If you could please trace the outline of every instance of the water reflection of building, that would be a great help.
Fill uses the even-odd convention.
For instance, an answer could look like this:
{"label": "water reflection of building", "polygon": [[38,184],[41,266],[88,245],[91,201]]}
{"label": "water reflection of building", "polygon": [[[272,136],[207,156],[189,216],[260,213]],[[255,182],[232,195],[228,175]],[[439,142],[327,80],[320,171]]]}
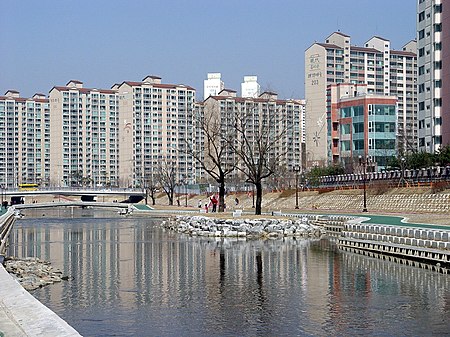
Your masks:
{"label": "water reflection of building", "polygon": [[[156,286],[158,290],[158,301],[167,303],[176,299],[182,301],[193,288],[205,286],[205,291],[213,306],[223,300],[225,292],[238,291],[244,296],[253,296],[269,283],[277,284],[281,289],[288,289],[293,277],[297,278],[303,286],[307,286],[306,264],[308,241],[289,240],[284,242],[274,241],[255,241],[244,243],[232,240],[208,240],[185,238],[153,230],[151,224],[145,225],[139,220],[120,219],[121,229],[114,225],[105,225],[102,220],[90,219],[81,224],[78,219],[73,224],[61,220],[53,219],[46,221],[47,225],[32,227],[33,220],[23,220],[23,226],[18,225],[11,237],[10,254],[18,256],[37,256],[43,259],[52,261],[55,266],[63,266],[63,273],[73,278],[74,282],[62,283],[61,293],[55,294],[53,287],[50,295],[65,298],[72,298],[70,292],[76,291],[85,294],[81,300],[87,304],[93,301],[109,301],[119,297],[131,308],[140,303],[147,302],[154,294]],[[326,273],[321,272],[317,275],[326,283]],[[261,293],[259,300],[267,301]],[[72,283],[78,284],[76,289],[72,287]]]}
{"label": "water reflection of building", "polygon": [[[122,218],[117,220],[92,218],[67,221],[55,219],[29,219],[18,222],[11,238],[10,254],[20,256],[37,256],[50,261],[56,266],[63,266],[63,272],[74,280],[42,289],[40,295],[48,303],[80,308],[99,307],[128,312],[139,310],[151,310],[155,307],[170,311],[174,308],[196,311],[195,322],[224,322],[241,327],[243,335],[284,333],[288,322],[298,322],[305,334],[314,335],[318,326],[346,329],[354,321],[341,315],[351,306],[358,305],[361,309],[358,313],[362,326],[371,329],[370,314],[365,310],[373,304],[372,294],[376,292],[404,296],[407,301],[413,296],[424,299],[430,294],[438,299],[437,306],[449,307],[444,292],[449,289],[449,281],[442,275],[430,274],[426,271],[358,255],[334,253],[335,247],[329,240],[316,241],[288,239],[282,240],[248,241],[183,237],[177,234],[171,234],[154,228],[156,222],[145,219]],[[216,334],[226,334],[225,325],[218,324]],[[264,322],[257,332],[252,322]],[[186,322],[164,322],[157,323],[181,325]],[[151,317],[152,322],[165,317]]]}

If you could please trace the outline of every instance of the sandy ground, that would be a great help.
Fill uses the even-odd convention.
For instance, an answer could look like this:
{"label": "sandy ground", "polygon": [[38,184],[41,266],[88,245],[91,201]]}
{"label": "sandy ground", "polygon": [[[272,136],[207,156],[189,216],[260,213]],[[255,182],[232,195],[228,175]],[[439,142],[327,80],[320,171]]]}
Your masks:
{"label": "sandy ground", "polygon": [[[436,213],[407,213],[400,210],[394,213],[380,212],[376,210],[371,211],[371,214],[401,216],[407,218],[409,222],[420,223],[427,223],[443,225],[450,225],[450,214]],[[179,196],[180,206],[168,206],[168,199],[163,193],[157,196],[155,208],[160,209],[174,210],[179,209],[192,209],[199,210],[197,206],[201,199],[202,208],[208,199],[207,195],[196,195],[188,197],[187,201],[188,207],[185,207],[186,201],[185,196]],[[330,213],[336,214],[336,211],[328,211],[325,209],[316,210],[310,209],[303,209],[295,210],[295,193],[292,191],[277,194],[269,193],[265,194],[266,198],[283,195],[283,207],[279,207],[284,211],[297,211],[299,212],[325,214]],[[227,196],[225,201],[228,206],[226,212],[230,213],[235,209],[244,209],[245,211],[252,212],[252,208],[253,198],[245,193],[242,193],[237,195],[234,194]],[[26,198],[26,203],[39,202],[46,202],[70,200],[79,200],[79,197],[38,196],[36,197],[30,197]],[[101,195],[96,201],[103,202],[110,202],[121,199],[116,196],[103,197]],[[404,189],[400,191],[388,192],[403,194],[411,193],[412,189]],[[355,193],[361,193],[357,190],[343,191],[337,192],[342,194]],[[342,210],[342,213],[349,213],[353,214],[356,212],[349,210]],[[419,191],[415,190],[414,193],[430,193],[427,190]],[[274,209],[263,208],[263,212],[270,212]],[[235,197],[239,198],[239,205],[235,206]],[[152,201],[148,197],[148,205],[152,206]],[[302,195],[307,195],[314,192],[302,192]],[[173,204],[177,205],[176,196]]]}

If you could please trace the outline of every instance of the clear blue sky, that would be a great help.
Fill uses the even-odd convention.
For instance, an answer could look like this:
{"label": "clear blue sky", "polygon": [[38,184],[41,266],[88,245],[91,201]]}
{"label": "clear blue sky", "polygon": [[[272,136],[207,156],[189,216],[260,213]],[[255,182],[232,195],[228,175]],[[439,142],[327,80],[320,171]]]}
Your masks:
{"label": "clear blue sky", "polygon": [[415,38],[416,0],[208,0],[75,0],[18,0],[0,2],[0,96],[8,89],[16,89],[26,98],[37,92],[47,93],[55,85],[64,85],[71,79],[83,80],[85,87],[109,88],[116,82],[141,80],[147,75],[159,75],[165,83],[183,83],[197,88],[197,98],[202,98],[203,82],[208,72],[221,72],[226,87],[240,91],[240,85],[244,75],[257,75],[262,88],[278,92],[280,98],[304,98],[304,52],[314,41],[323,42],[328,35],[337,30],[350,35],[352,45],[361,45],[375,34],[391,40],[391,47],[398,50],[406,43]]}

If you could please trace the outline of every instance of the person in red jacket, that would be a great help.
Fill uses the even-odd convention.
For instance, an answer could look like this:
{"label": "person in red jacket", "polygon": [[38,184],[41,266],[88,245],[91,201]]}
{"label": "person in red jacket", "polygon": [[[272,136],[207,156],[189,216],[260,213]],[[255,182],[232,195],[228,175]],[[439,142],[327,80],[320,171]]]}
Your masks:
{"label": "person in red jacket", "polygon": [[212,212],[216,212],[217,208],[218,201],[215,196],[214,194],[211,198],[212,208]]}

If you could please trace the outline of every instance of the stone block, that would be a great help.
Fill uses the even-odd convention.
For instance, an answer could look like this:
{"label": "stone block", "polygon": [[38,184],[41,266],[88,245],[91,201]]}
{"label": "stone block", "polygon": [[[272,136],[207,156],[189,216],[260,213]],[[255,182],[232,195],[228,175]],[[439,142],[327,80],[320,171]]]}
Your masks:
{"label": "stone block", "polygon": [[420,234],[420,230],[414,229],[414,238],[419,239],[421,238]]}
{"label": "stone block", "polygon": [[427,240],[428,239],[428,235],[427,231],[424,230],[420,230],[420,238],[424,240]]}

